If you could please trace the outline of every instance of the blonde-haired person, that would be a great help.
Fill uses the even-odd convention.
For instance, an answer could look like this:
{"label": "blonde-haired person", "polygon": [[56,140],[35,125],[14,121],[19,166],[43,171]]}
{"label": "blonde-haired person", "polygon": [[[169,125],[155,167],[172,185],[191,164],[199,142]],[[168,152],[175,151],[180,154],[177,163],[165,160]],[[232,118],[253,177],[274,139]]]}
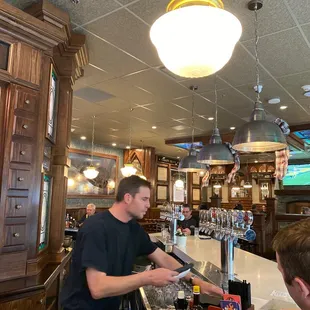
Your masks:
{"label": "blonde-haired person", "polygon": [[79,226],[81,227],[86,219],[95,214],[96,209],[96,205],[92,203],[91,203],[87,205],[86,210],[86,214],[84,214],[82,218],[78,221]]}
{"label": "blonde-haired person", "polygon": [[302,310],[310,310],[310,219],[305,219],[292,224],[280,230],[275,237],[273,241],[273,248],[276,252],[278,267],[283,277],[286,286],[290,295]]}

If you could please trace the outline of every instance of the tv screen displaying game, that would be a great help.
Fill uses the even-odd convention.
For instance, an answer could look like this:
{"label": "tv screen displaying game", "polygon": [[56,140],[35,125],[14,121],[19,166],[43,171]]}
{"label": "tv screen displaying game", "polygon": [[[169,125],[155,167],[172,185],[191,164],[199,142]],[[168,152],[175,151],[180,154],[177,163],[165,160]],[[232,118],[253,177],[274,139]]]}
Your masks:
{"label": "tv screen displaying game", "polygon": [[310,185],[310,164],[304,164],[302,165],[289,165],[288,167],[288,171],[286,175],[283,180],[283,185],[286,186],[305,186]]}

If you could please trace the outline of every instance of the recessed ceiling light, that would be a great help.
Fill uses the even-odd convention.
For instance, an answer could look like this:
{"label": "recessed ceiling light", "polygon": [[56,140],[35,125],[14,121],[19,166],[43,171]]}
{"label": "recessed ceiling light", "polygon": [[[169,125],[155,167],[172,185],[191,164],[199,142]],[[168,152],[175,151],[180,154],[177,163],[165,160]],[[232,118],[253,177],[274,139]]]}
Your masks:
{"label": "recessed ceiling light", "polygon": [[112,146],[116,147],[114,146],[118,145],[116,143],[112,143]]}
{"label": "recessed ceiling light", "polygon": [[212,121],[213,119],[214,121],[214,117],[209,117],[208,120]]}
{"label": "recessed ceiling light", "polygon": [[255,163],[258,163],[258,160],[255,160]]}
{"label": "recessed ceiling light", "polygon": [[287,109],[289,107],[285,106],[281,106],[280,109],[283,110]]}
{"label": "recessed ceiling light", "polygon": [[157,129],[157,126],[152,126],[152,129]]}
{"label": "recessed ceiling light", "polygon": [[126,149],[130,149],[130,146],[126,146]]}
{"label": "recessed ceiling light", "polygon": [[310,85],[303,85],[301,88],[306,92],[310,91]]}
{"label": "recessed ceiling light", "polygon": [[277,104],[281,102],[280,98],[278,97],[274,97],[276,98],[272,98],[268,100],[268,103],[271,104]]}
{"label": "recessed ceiling light", "polygon": [[230,127],[230,130],[235,130],[236,127]]}
{"label": "recessed ceiling light", "polygon": [[86,136],[81,136],[80,139],[82,140],[86,140]]}
{"label": "recessed ceiling light", "polygon": [[308,91],[304,93],[305,98],[306,97],[310,97],[310,91]]}

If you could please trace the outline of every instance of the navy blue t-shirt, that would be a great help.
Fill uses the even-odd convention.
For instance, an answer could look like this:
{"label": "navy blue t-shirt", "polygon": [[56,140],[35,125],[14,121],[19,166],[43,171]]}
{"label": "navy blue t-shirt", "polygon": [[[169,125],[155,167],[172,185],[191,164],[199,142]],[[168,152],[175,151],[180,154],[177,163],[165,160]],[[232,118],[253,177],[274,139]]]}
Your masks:
{"label": "navy blue t-shirt", "polygon": [[157,247],[150,240],[149,236],[138,223],[134,220],[124,223],[115,218],[108,210],[94,215],[86,221],[78,233],[72,257],[72,261],[69,275],[65,282],[64,288],[61,293],[61,303],[65,310],[101,310],[105,309],[110,310],[119,309],[120,297],[114,297],[104,298],[96,300],[92,298],[87,284],[86,273],[86,268],[93,268],[99,271],[104,272],[109,276],[125,276],[131,274],[133,265],[136,257],[153,253]]}

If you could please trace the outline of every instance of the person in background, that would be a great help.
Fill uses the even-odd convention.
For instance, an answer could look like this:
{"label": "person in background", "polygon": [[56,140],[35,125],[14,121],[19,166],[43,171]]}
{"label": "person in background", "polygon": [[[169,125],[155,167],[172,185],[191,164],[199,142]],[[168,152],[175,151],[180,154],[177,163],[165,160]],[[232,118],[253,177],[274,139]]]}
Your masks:
{"label": "person in background", "polygon": [[259,214],[260,213],[257,209],[257,205],[255,204],[253,204],[251,210],[252,213],[255,214]]}
{"label": "person in background", "polygon": [[[161,287],[169,285],[177,281],[175,269],[182,267],[179,262],[152,243],[149,236],[136,220],[142,219],[150,207],[150,195],[151,184],[135,174],[120,181],[117,191],[115,203],[106,211],[95,214],[88,219],[78,233],[72,256],[70,271],[61,293],[61,303],[64,310],[118,310],[121,302],[121,296],[145,286],[150,285]],[[199,285],[203,294],[222,295],[222,289],[206,282],[189,273],[184,277],[194,285]],[[139,273],[132,275],[133,265],[137,256],[146,256],[160,268]]]}
{"label": "person in background", "polygon": [[275,237],[273,241],[273,248],[276,253],[278,268],[282,275],[286,286],[290,295],[302,310],[310,310],[310,228],[310,219],[306,219],[294,223],[280,230]]}
{"label": "person in background", "polygon": [[198,227],[198,224],[196,219],[192,217],[192,209],[190,205],[186,204],[185,204],[182,209],[182,213],[184,216],[184,220],[178,222],[178,226],[181,228],[183,233],[187,235],[194,235],[195,226],[196,227]]}
{"label": "person in background", "polygon": [[95,214],[96,209],[96,205],[92,203],[91,203],[87,205],[86,210],[86,214],[78,221],[77,222],[79,227],[81,227],[84,223],[86,219]]}
{"label": "person in background", "polygon": [[235,205],[234,210],[243,210],[243,207],[240,201],[237,201],[239,202]]}

